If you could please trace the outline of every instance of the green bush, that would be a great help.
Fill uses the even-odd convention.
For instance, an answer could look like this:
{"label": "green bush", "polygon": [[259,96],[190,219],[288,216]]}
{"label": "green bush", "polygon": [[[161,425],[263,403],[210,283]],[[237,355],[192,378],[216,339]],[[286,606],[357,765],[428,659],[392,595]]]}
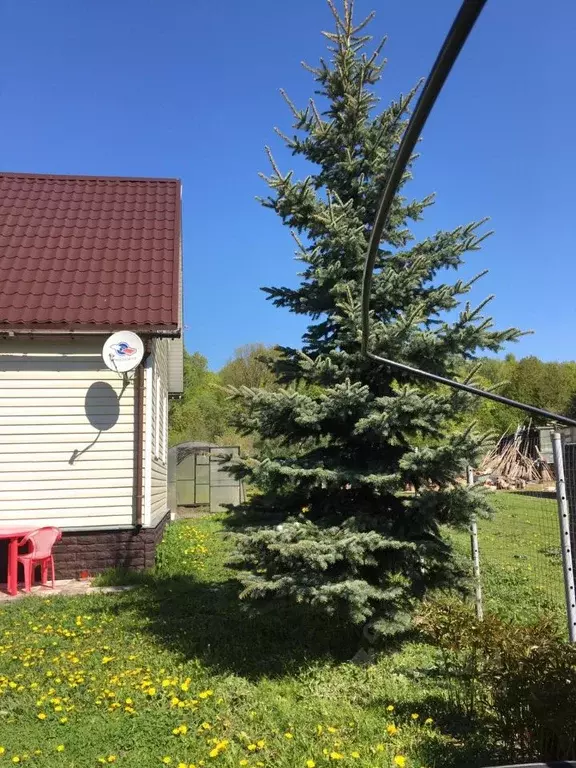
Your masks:
{"label": "green bush", "polygon": [[454,704],[485,725],[495,753],[508,761],[539,760],[550,761],[576,758],[576,647],[565,642],[554,619],[544,619],[529,625],[512,624],[491,615],[480,622],[468,607],[456,601],[433,604],[428,610],[422,622],[425,633],[439,649],[444,676],[449,680],[448,693]]}

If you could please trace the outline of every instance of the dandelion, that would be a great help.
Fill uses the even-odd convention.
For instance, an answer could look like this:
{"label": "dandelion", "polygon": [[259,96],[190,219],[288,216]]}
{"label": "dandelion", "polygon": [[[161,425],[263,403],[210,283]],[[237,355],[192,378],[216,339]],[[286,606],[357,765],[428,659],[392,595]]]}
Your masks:
{"label": "dandelion", "polygon": [[153,696],[156,694],[156,690],[154,687],[150,687],[146,692],[148,695],[152,697]]}
{"label": "dandelion", "polygon": [[63,752],[65,750],[65,746],[61,744],[56,747],[56,751],[61,752]]}
{"label": "dandelion", "polygon": [[188,768],[187,764],[185,763],[179,762],[177,768]]}
{"label": "dandelion", "polygon": [[385,747],[384,744],[380,743],[376,745],[376,750],[377,752],[381,752],[385,751]]}
{"label": "dandelion", "polygon": [[394,710],[394,706],[393,705],[389,705],[386,707],[386,711],[391,712],[395,711]]}
{"label": "dandelion", "polygon": [[12,757],[12,762],[15,763],[19,763],[20,761],[20,757],[16,755]]}
{"label": "dandelion", "polygon": [[356,759],[360,758],[360,754],[358,751],[354,751],[350,753],[350,755],[351,757]]}
{"label": "dandelion", "polygon": [[327,729],[328,732],[332,734],[336,733],[337,731],[337,729],[331,726],[330,725]]}
{"label": "dandelion", "polygon": [[5,754],[5,747],[1,746],[0,747],[0,756],[4,754]]}
{"label": "dandelion", "polygon": [[68,717],[64,716],[65,717],[61,717],[59,722],[62,724],[64,724],[68,722]]}
{"label": "dandelion", "polygon": [[315,768],[316,764],[314,760],[310,759],[306,761],[306,768]]}
{"label": "dandelion", "polygon": [[293,739],[293,734],[290,732],[285,732],[284,734],[285,738],[289,740]]}
{"label": "dandelion", "polygon": [[265,746],[265,740],[261,739],[262,740],[258,740],[256,743],[259,749],[263,749]]}
{"label": "dandelion", "polygon": [[257,745],[253,743],[250,743],[247,747],[248,750],[252,752],[256,751],[257,749]]}
{"label": "dandelion", "polygon": [[393,724],[388,725],[386,729],[386,730],[389,735],[393,735],[397,734],[398,730],[397,726],[396,725],[392,723]]}
{"label": "dandelion", "polygon": [[415,721],[419,719],[419,714],[417,713],[412,713],[411,718],[411,719]]}
{"label": "dandelion", "polygon": [[344,759],[344,755],[341,753],[334,751],[330,753],[330,759],[333,760],[339,760]]}
{"label": "dandelion", "polygon": [[47,715],[45,713],[41,712],[37,714],[37,718],[41,720],[45,720],[47,717]]}
{"label": "dandelion", "polygon": [[394,762],[395,766],[398,766],[398,768],[405,768],[406,763],[406,759],[404,756],[400,755],[396,755],[394,758]]}
{"label": "dandelion", "polygon": [[242,766],[246,766],[250,763],[249,762],[248,760],[244,758],[245,759],[240,760],[239,765]]}
{"label": "dandelion", "polygon": [[210,723],[205,721],[201,724],[200,729],[205,730],[210,730],[212,726],[211,725]]}
{"label": "dandelion", "polygon": [[213,695],[213,691],[211,690],[207,690],[200,692],[198,695],[200,699],[205,699]]}
{"label": "dandelion", "polygon": [[433,723],[433,719],[429,717],[424,721],[425,726],[426,725],[431,725]]}
{"label": "dandelion", "polygon": [[107,762],[110,763],[111,763],[115,762],[117,758],[116,755],[109,755],[107,758]]}
{"label": "dandelion", "polygon": [[172,758],[169,756],[164,756],[162,759],[162,763],[166,764],[170,764],[172,762]]}

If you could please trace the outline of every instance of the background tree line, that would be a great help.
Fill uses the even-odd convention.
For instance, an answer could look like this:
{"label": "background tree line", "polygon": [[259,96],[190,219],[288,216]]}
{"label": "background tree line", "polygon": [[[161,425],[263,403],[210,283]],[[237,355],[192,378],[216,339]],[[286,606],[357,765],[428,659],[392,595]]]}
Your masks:
{"label": "background tree line", "polygon": [[[207,359],[198,352],[184,354],[184,392],[181,399],[172,401],[170,409],[170,444],[191,440],[225,444],[240,445],[244,451],[249,453],[255,448],[253,439],[240,434],[231,426],[238,405],[228,399],[226,387],[273,388],[278,385],[270,366],[266,361],[273,361],[277,354],[274,348],[256,342],[239,348],[219,372],[209,371]],[[476,379],[484,387],[497,387],[497,392],[513,399],[576,418],[576,362],[545,362],[534,356],[518,359],[512,354],[503,359],[484,359]],[[522,414],[514,409],[484,400],[476,414],[478,425],[482,430],[494,432],[499,436],[514,429],[524,420]]]}

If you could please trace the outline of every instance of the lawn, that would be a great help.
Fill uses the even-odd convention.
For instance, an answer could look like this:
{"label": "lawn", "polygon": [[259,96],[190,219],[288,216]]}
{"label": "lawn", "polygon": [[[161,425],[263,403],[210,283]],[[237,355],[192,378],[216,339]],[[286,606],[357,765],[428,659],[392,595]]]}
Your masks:
{"label": "lawn", "polygon": [[[128,593],[70,598],[27,598],[0,609],[0,766],[27,762],[39,766],[94,766],[113,763],[119,766],[160,767],[223,766],[312,768],[336,763],[374,768],[385,766],[413,768],[467,764],[482,751],[468,727],[446,703],[444,684],[436,675],[435,650],[414,640],[365,667],[349,661],[362,650],[362,641],[336,624],[310,616],[303,610],[276,609],[264,616],[246,616],[237,599],[237,587],[225,564],[228,545],[217,517],[172,524],[160,548],[158,568]],[[521,542],[535,544],[526,498],[499,496],[500,522],[482,522],[481,536],[486,564],[488,603],[498,609],[509,604],[512,584],[525,599],[538,594],[537,571],[520,568],[513,555]],[[510,551],[510,560],[496,558],[498,551]],[[496,546],[500,538],[512,537],[505,547]],[[466,537],[462,534],[456,544],[465,549]]]}
{"label": "lawn", "polygon": [[[565,603],[558,517],[556,501],[552,494],[496,493],[491,499],[496,512],[491,519],[479,521],[478,526],[484,605],[486,610],[496,613],[507,619],[529,621],[546,611],[555,613],[564,620]],[[458,550],[469,558],[470,538],[466,533],[457,533],[454,538]]]}

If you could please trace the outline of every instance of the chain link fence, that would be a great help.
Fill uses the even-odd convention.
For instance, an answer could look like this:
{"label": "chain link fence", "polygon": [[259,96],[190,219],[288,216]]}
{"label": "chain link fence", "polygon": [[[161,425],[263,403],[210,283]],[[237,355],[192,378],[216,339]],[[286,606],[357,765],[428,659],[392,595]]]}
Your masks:
{"label": "chain link fence", "polygon": [[[576,600],[574,590],[574,577],[576,542],[576,441],[572,442],[556,433],[551,468],[556,481],[546,484],[529,484],[521,489],[501,491],[495,489],[490,492],[494,515],[489,519],[478,520],[473,526],[468,540],[465,534],[456,537],[455,545],[471,559],[477,612],[480,617],[486,610],[513,621],[531,622],[543,616],[554,616],[569,628],[570,639],[576,642]],[[474,483],[474,473],[470,471],[468,482]]]}

